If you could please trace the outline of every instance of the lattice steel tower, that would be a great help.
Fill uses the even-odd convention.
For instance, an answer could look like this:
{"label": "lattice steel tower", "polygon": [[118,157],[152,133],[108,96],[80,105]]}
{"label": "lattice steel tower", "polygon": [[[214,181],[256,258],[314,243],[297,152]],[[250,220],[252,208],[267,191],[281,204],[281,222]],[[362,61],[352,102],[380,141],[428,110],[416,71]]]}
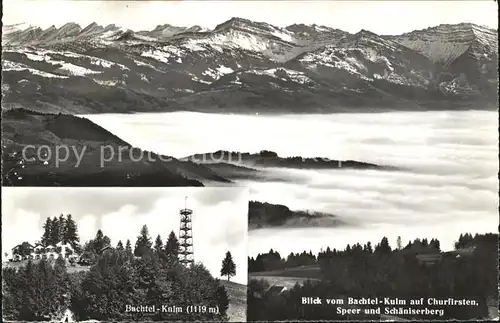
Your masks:
{"label": "lattice steel tower", "polygon": [[[187,207],[185,202],[185,208],[180,210],[180,214],[181,218],[180,222],[179,245],[179,262],[187,267],[194,264],[193,236],[192,229],[192,217],[193,211]],[[187,196],[185,200],[187,200]]]}

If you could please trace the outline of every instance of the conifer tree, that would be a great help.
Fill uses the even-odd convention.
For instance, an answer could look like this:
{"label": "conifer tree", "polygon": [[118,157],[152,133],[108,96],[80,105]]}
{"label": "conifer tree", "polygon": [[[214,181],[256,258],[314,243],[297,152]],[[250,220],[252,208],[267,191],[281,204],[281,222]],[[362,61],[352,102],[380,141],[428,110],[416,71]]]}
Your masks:
{"label": "conifer tree", "polygon": [[220,271],[221,276],[227,276],[227,280],[229,281],[232,276],[236,275],[236,267],[231,254],[228,250],[226,254],[226,255],[223,261],[222,260],[222,264],[221,273]]}
{"label": "conifer tree", "polygon": [[47,217],[44,226],[43,224],[44,232],[42,236],[41,241],[41,242],[43,246],[47,246],[51,244],[51,240],[52,232],[51,234],[52,226],[52,219],[49,217]]}
{"label": "conifer tree", "polygon": [[223,285],[219,285],[216,289],[215,294],[215,298],[220,312],[225,314],[226,313],[229,306],[229,297],[227,292],[224,286]]}
{"label": "conifer tree", "polygon": [[159,234],[156,238],[154,246],[154,249],[157,254],[160,254],[162,252],[163,248],[163,242],[160,235]]}
{"label": "conifer tree", "polygon": [[141,257],[150,252],[152,244],[148,229],[146,225],[144,225],[141,229],[140,234],[137,239],[134,251],[134,255],[140,257]]}
{"label": "conifer tree", "polygon": [[78,233],[77,226],[74,220],[73,219],[71,214],[66,215],[65,224],[65,228],[62,241],[66,244],[66,243],[70,244],[76,251],[79,247],[79,241],[80,241]]}
{"label": "conifer tree", "polygon": [[388,238],[384,236],[379,244],[377,244],[375,248],[375,252],[385,254],[391,252],[391,248],[388,241]]}
{"label": "conifer tree", "polygon": [[117,244],[116,249],[118,251],[124,251],[124,248],[122,243],[120,239]]}
{"label": "conifer tree", "polygon": [[172,230],[165,245],[165,253],[167,257],[168,258],[172,259],[176,259],[178,255],[179,251],[179,242],[174,232]]}
{"label": "conifer tree", "polygon": [[127,240],[125,250],[126,254],[130,257],[134,256],[133,255],[131,244],[130,240],[128,238]]}
{"label": "conifer tree", "polygon": [[58,229],[59,233],[56,244],[57,243],[62,242],[64,239],[66,228],[66,220],[62,213],[59,217],[58,220]]}
{"label": "conifer tree", "polygon": [[60,234],[60,230],[59,221],[57,217],[54,217],[51,222],[50,239],[49,244],[51,245],[55,245],[59,242]]}
{"label": "conifer tree", "polygon": [[373,251],[373,249],[370,241],[368,241],[366,245],[367,245],[367,251],[370,253],[374,252]]}
{"label": "conifer tree", "polygon": [[104,235],[101,229],[99,229],[96,234],[96,236],[94,240],[93,239],[94,248],[93,248],[96,253],[99,253],[102,249],[104,246]]}
{"label": "conifer tree", "polygon": [[440,242],[437,238],[436,240],[435,238],[433,246],[434,246],[434,247],[437,251],[441,251],[440,246]]}

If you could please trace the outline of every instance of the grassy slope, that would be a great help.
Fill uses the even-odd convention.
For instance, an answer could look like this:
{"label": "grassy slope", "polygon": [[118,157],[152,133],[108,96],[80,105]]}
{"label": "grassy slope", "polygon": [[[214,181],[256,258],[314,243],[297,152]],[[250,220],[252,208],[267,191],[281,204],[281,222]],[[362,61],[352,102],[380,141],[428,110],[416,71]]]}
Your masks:
{"label": "grassy slope", "polygon": [[222,285],[224,285],[228,293],[229,297],[230,303],[228,311],[229,321],[232,322],[246,322],[247,293],[247,286],[233,282],[225,280],[221,280]]}

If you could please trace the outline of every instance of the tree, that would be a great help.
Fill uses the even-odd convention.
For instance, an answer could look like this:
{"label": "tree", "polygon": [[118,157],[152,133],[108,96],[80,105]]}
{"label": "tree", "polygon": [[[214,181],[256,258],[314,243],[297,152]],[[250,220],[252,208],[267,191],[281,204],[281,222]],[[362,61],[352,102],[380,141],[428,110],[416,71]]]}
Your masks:
{"label": "tree", "polygon": [[141,229],[140,234],[137,239],[134,251],[134,255],[140,257],[141,257],[151,252],[151,248],[152,244],[148,229],[146,225],[142,225],[144,226]]}
{"label": "tree", "polygon": [[397,241],[397,249],[400,250],[402,249],[402,241],[401,236],[398,236]]}
{"label": "tree", "polygon": [[[228,304],[228,298],[218,279],[214,279],[208,270],[201,265],[196,264],[189,268],[176,263],[167,266],[157,257],[143,257],[130,261],[123,254],[112,249],[99,256],[98,260],[83,277],[80,290],[76,292],[73,308],[78,321],[87,320],[141,322],[159,321],[163,322],[184,321],[222,321],[225,317]],[[187,313],[183,311],[179,313],[146,313],[128,312],[123,310],[123,304],[129,303],[164,304],[174,301],[179,306],[187,306],[192,303],[215,307],[219,307],[218,314],[205,312]]]}
{"label": "tree", "polygon": [[236,275],[236,267],[234,261],[233,261],[231,253],[228,251],[223,261],[222,260],[221,276],[227,276],[227,280],[229,281],[232,276]]}
{"label": "tree", "polygon": [[52,245],[56,245],[60,240],[60,228],[59,221],[57,217],[54,217],[51,222],[50,237],[49,244]]}
{"label": "tree", "polygon": [[127,255],[127,256],[132,257],[133,255],[132,249],[131,247],[131,243],[129,239],[127,239],[125,250],[125,251]]}
{"label": "tree", "polygon": [[46,247],[47,246],[51,244],[51,240],[52,232],[51,234],[52,226],[52,221],[50,217],[48,217],[47,216],[46,221],[43,227],[44,228],[44,232],[42,236],[41,241],[42,245]]}
{"label": "tree", "polygon": [[440,241],[437,239],[432,239],[429,246],[432,248],[433,248],[438,251],[440,251]]}
{"label": "tree", "polygon": [[93,248],[96,253],[100,252],[100,251],[104,246],[104,235],[101,229],[98,229],[96,236],[93,241]]}
{"label": "tree", "polygon": [[137,302],[141,297],[144,301],[145,295],[135,294],[135,288],[137,285],[137,277],[133,268],[127,264],[127,258],[121,253],[113,249],[109,249],[98,257],[95,265],[91,267],[89,271],[84,277],[81,286],[81,293],[77,296],[75,310],[75,315],[81,320],[95,319],[101,321],[120,321],[124,319],[130,318],[131,313],[127,313],[123,311],[123,304],[130,302]]}
{"label": "tree", "polygon": [[30,255],[32,252],[32,247],[29,242],[26,242],[26,241],[15,247],[14,252],[14,254],[16,254],[22,257],[26,257]]}
{"label": "tree", "polygon": [[58,220],[58,235],[56,244],[57,243],[62,242],[64,243],[64,239],[66,228],[66,220],[62,213],[59,217]]}
{"label": "tree", "polygon": [[388,239],[387,237],[383,237],[380,243],[376,245],[375,250],[376,253],[389,253],[391,252],[391,248],[389,244]]}
{"label": "tree", "polygon": [[160,235],[158,235],[155,241],[154,249],[157,254],[160,254],[162,252],[163,248],[163,242]]}
{"label": "tree", "polygon": [[367,246],[367,250],[369,253],[373,253],[373,249],[370,241],[368,241],[366,245]]}
{"label": "tree", "polygon": [[177,258],[179,250],[179,242],[174,232],[172,230],[165,245],[165,253],[168,259],[173,259]]}
{"label": "tree", "polygon": [[467,248],[468,247],[472,244],[473,240],[473,238],[471,234],[469,233],[465,233],[467,234],[461,234],[457,242],[455,242],[454,247],[455,245],[455,249]]}
{"label": "tree", "polygon": [[94,240],[94,248],[97,254],[98,253],[102,250],[102,249],[111,245],[111,241],[109,237],[108,236],[103,234],[103,232],[99,229]]}
{"label": "tree", "polygon": [[73,219],[71,214],[66,215],[65,224],[65,228],[62,241],[69,244],[76,250],[79,248],[79,241],[80,241],[78,233],[77,226],[74,220]]}
{"label": "tree", "polygon": [[90,240],[85,244],[84,249],[87,252],[93,253],[95,255],[99,254],[104,247],[106,247],[111,246],[111,242],[110,238],[104,235],[102,231],[102,230],[99,229],[96,234],[96,236],[94,239]]}
{"label": "tree", "polygon": [[17,269],[9,268],[3,268],[2,273],[3,284],[2,288],[3,298],[2,314],[3,318],[9,318],[15,321],[45,321],[49,317],[53,317],[57,315],[67,308],[66,297],[68,278],[64,264],[64,260],[55,262],[54,266],[42,259],[35,265],[30,259],[25,266]]}
{"label": "tree", "polygon": [[223,285],[219,285],[216,289],[215,294],[215,299],[221,313],[226,313],[229,306],[229,297],[227,292],[224,286]]}
{"label": "tree", "polygon": [[124,251],[124,248],[122,243],[120,239],[117,244],[116,249],[118,251]]}

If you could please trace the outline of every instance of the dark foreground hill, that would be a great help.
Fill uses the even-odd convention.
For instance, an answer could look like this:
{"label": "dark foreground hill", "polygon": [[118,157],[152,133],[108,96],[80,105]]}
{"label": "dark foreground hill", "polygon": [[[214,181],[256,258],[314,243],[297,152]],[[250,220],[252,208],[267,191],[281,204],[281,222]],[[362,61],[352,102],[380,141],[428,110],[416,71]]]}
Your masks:
{"label": "dark foreground hill", "polygon": [[185,162],[134,147],[96,124],[85,118],[62,114],[45,114],[22,109],[11,109],[2,112],[2,185],[7,186],[203,186],[202,181],[230,182],[206,167],[190,162]]}
{"label": "dark foreground hill", "polygon": [[297,211],[290,210],[287,206],[255,201],[249,201],[249,212],[248,216],[249,220],[249,230],[271,227],[328,227],[344,225],[345,223],[335,215],[321,212]]}

